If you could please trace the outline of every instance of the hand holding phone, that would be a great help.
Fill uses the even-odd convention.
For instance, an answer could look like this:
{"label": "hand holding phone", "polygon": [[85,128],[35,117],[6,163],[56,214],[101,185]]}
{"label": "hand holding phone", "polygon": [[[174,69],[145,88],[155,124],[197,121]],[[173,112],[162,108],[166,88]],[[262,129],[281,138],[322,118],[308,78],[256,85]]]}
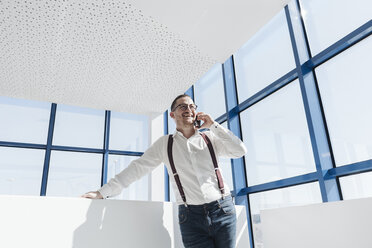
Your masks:
{"label": "hand holding phone", "polygon": [[194,125],[197,129],[210,128],[210,127],[214,122],[214,121],[211,116],[202,112],[198,112],[194,121]]}
{"label": "hand holding phone", "polygon": [[196,117],[193,123],[196,128],[200,128],[201,126],[201,120],[198,120],[198,116],[196,114]]}

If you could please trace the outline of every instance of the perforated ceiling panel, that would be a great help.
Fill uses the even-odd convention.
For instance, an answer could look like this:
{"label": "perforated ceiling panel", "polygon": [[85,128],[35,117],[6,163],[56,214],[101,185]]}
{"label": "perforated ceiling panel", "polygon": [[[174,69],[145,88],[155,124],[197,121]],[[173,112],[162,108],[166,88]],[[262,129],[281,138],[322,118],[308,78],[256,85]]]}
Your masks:
{"label": "perforated ceiling panel", "polygon": [[175,94],[181,93],[200,78],[216,61],[206,55],[158,22],[124,1],[112,1],[81,0],[77,1],[61,0],[32,0],[26,1],[0,0],[0,95],[96,108],[138,113],[162,112],[167,108]]}

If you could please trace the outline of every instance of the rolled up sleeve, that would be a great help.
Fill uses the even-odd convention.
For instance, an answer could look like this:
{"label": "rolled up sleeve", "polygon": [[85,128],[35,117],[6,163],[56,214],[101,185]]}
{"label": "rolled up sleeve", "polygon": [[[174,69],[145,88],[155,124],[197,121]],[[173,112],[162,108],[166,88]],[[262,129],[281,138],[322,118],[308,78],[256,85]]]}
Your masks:
{"label": "rolled up sleeve", "polygon": [[225,128],[216,122],[214,122],[210,128],[210,132],[212,137],[212,141],[217,151],[218,156],[229,158],[239,158],[243,156],[247,153],[247,149],[243,141],[236,136],[229,130]]}
{"label": "rolled up sleeve", "polygon": [[122,189],[128,187],[132,183],[150,172],[163,162],[163,151],[162,147],[164,144],[164,137],[161,137],[152,145],[147,149],[141,157],[131,162],[128,167],[123,170],[113,178],[109,180],[109,182],[103,186],[98,190],[104,198],[117,195],[121,193]]}

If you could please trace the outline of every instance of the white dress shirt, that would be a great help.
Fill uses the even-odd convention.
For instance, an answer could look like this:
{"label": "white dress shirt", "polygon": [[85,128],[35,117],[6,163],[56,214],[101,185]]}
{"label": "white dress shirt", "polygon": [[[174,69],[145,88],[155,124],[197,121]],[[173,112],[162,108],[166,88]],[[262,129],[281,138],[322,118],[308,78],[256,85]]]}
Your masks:
{"label": "white dress shirt", "polygon": [[[212,159],[209,151],[207,145],[198,131],[188,139],[184,137],[182,133],[176,130],[173,135],[174,139],[173,144],[173,160],[185,194],[187,204],[198,205],[211,202],[221,198],[221,193],[218,187],[217,178],[215,173]],[[140,158],[131,162],[128,167],[119,173],[106,184],[98,190],[104,198],[120,194],[123,188],[127,187],[133,182],[150,172],[160,164],[165,163],[168,170],[171,184],[175,193],[176,199],[178,204],[183,204],[183,202],[174,179],[168,158],[167,148],[168,140],[168,135],[160,138],[146,150]],[[217,159],[220,157],[235,158],[242,157],[247,151],[244,143],[229,130],[214,122],[208,131],[204,132],[211,140]],[[225,195],[230,194],[230,190],[224,179],[225,189]]]}

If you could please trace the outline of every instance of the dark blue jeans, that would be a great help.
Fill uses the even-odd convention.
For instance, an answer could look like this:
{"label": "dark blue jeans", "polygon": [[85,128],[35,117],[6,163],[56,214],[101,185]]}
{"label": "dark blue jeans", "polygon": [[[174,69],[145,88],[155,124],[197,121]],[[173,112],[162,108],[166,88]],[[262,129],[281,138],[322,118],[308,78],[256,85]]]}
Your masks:
{"label": "dark blue jeans", "polygon": [[185,248],[235,248],[236,236],[236,216],[235,207],[231,197],[229,196],[222,199],[209,203],[201,205],[189,205],[186,207],[183,205],[179,205],[179,215],[178,213],[180,227],[183,243]]}

